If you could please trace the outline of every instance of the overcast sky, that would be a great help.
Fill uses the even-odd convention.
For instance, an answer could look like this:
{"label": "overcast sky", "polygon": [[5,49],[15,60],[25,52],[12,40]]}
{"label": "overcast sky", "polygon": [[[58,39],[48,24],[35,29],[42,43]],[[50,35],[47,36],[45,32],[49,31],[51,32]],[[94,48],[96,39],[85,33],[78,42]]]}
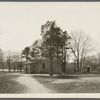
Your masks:
{"label": "overcast sky", "polygon": [[56,20],[57,25],[61,27],[62,29],[67,31],[70,34],[71,31],[76,30],[82,30],[87,34],[89,34],[95,43],[97,43],[98,44],[96,45],[99,51],[100,47],[100,2],[94,3],[86,2],[88,3],[80,3],[74,2],[76,3],[71,2],[57,3],[46,3],[42,2],[42,3],[37,2],[33,2],[27,3],[29,2],[11,3],[12,2],[6,3],[1,3],[0,1],[0,48],[6,51],[7,50],[12,50],[21,51],[24,47],[29,46],[37,39],[40,38],[41,26],[42,24],[46,23],[47,20],[51,21]]}

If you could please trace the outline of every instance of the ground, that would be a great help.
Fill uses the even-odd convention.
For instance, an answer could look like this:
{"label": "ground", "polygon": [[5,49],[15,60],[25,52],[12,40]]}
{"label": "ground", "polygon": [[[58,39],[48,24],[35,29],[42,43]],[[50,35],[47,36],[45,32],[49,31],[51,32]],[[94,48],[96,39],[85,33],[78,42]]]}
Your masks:
{"label": "ground", "polygon": [[42,75],[34,74],[28,74],[12,73],[7,73],[7,72],[5,73],[1,72],[0,75],[0,93],[15,93],[13,94],[18,93],[18,94],[20,93],[24,94],[41,93],[100,93],[100,74],[73,74],[59,75],[55,75],[52,77],[51,77],[47,74],[40,74]]}
{"label": "ground", "polygon": [[35,78],[34,78],[30,76],[34,76],[29,74],[23,74],[25,75],[21,75],[19,78],[18,77],[16,81],[23,85],[27,87],[27,92],[25,93],[50,93],[54,92],[49,89],[45,88],[45,86],[44,86],[38,82]]}
{"label": "ground", "polygon": [[16,94],[20,93],[24,93],[25,92],[27,88],[23,85],[22,85],[18,82],[16,81],[19,76],[20,78],[20,74],[14,73],[15,74],[10,73],[0,72],[0,94],[3,93],[3,94],[7,94],[12,93],[10,94],[14,93],[14,94],[18,93]]}
{"label": "ground", "polygon": [[75,75],[74,73],[74,75],[58,76],[51,77],[45,76],[32,76],[35,78],[42,84],[45,86],[45,87],[57,92],[58,93],[100,93],[100,75],[96,74],[85,74]]}

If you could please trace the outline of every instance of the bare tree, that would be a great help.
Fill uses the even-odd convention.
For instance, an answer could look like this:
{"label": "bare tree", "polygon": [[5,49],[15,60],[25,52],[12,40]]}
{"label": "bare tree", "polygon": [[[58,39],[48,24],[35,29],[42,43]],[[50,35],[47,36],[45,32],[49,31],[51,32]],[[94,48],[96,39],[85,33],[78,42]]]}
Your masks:
{"label": "bare tree", "polygon": [[97,55],[91,55],[93,56],[88,56],[86,60],[86,63],[90,65],[92,68],[93,69],[97,69],[97,68],[99,64],[99,60]]}
{"label": "bare tree", "polygon": [[77,68],[76,66],[76,71],[81,72],[82,71],[82,67],[84,63],[84,59],[86,56],[86,54],[92,50],[93,50],[92,42],[89,37],[89,36],[84,33],[83,31],[78,31],[80,32],[77,31],[73,31],[75,32],[71,32],[72,42],[71,40],[72,48],[71,48],[73,55],[74,53],[74,56],[76,60]]}
{"label": "bare tree", "polygon": [[4,70],[4,53],[0,48],[0,63],[2,70],[3,72]]}
{"label": "bare tree", "polygon": [[8,56],[7,59],[7,64],[9,72],[11,71],[11,56]]}
{"label": "bare tree", "polygon": [[19,71],[20,69],[20,72],[22,68],[20,67],[22,67],[22,63],[20,54],[18,52],[8,51],[6,54],[6,61],[8,68],[8,69],[10,72],[12,68],[15,72],[16,70]]}
{"label": "bare tree", "polygon": [[19,65],[20,56],[19,53],[15,52],[13,52],[12,55],[12,63],[14,71],[16,71],[17,68],[17,70],[21,68],[19,68],[20,66],[19,67],[20,63]]}
{"label": "bare tree", "polygon": [[100,67],[100,53],[98,51],[97,56],[98,60],[98,64]]}

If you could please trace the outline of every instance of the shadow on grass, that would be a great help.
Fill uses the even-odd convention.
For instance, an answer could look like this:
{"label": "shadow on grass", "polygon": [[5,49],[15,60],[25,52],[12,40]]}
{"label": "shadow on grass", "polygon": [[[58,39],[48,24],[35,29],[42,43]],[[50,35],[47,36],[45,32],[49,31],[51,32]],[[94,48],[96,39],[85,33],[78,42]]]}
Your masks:
{"label": "shadow on grass", "polygon": [[[43,84],[44,86],[45,87],[53,91],[53,93],[67,93],[71,88],[72,87],[73,88],[72,84],[73,85],[72,81],[71,83],[67,83],[67,80],[71,79],[72,80],[80,78],[77,76],[64,76],[60,75],[54,76],[50,77],[52,76],[46,76],[42,75],[44,76],[38,75],[33,75],[32,77],[36,79],[39,83]],[[60,82],[56,83],[54,83],[58,80],[60,79],[61,81],[66,80],[66,83],[58,83]]]}
{"label": "shadow on grass", "polygon": [[[80,78],[82,77],[78,76],[73,76],[75,75],[71,76],[66,76],[68,75],[64,76],[59,75],[57,76],[52,76],[54,77],[46,76],[36,75],[34,76],[33,76],[36,80],[42,84],[43,84],[43,86],[53,91],[53,93],[100,93],[100,82],[96,81],[98,82],[94,81],[93,82],[89,81],[83,81],[85,80],[81,81],[83,80],[80,81],[79,77]],[[79,80],[77,80],[78,78]]]}
{"label": "shadow on grass", "polygon": [[31,77],[37,78],[50,79],[78,79],[80,77],[78,76],[59,76],[61,75],[55,76],[46,76],[36,75]]}

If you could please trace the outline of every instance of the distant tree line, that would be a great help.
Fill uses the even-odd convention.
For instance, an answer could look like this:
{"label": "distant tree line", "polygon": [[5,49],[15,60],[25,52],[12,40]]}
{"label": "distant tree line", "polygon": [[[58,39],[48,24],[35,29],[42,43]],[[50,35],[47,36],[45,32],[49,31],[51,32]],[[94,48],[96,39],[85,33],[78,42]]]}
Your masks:
{"label": "distant tree line", "polygon": [[2,52],[4,51],[0,49],[0,67],[1,71],[5,71],[5,69],[9,71],[10,73],[11,70],[15,72],[16,71],[21,71],[22,69],[22,63],[20,54],[17,52],[12,52],[10,51],[6,52]]}

